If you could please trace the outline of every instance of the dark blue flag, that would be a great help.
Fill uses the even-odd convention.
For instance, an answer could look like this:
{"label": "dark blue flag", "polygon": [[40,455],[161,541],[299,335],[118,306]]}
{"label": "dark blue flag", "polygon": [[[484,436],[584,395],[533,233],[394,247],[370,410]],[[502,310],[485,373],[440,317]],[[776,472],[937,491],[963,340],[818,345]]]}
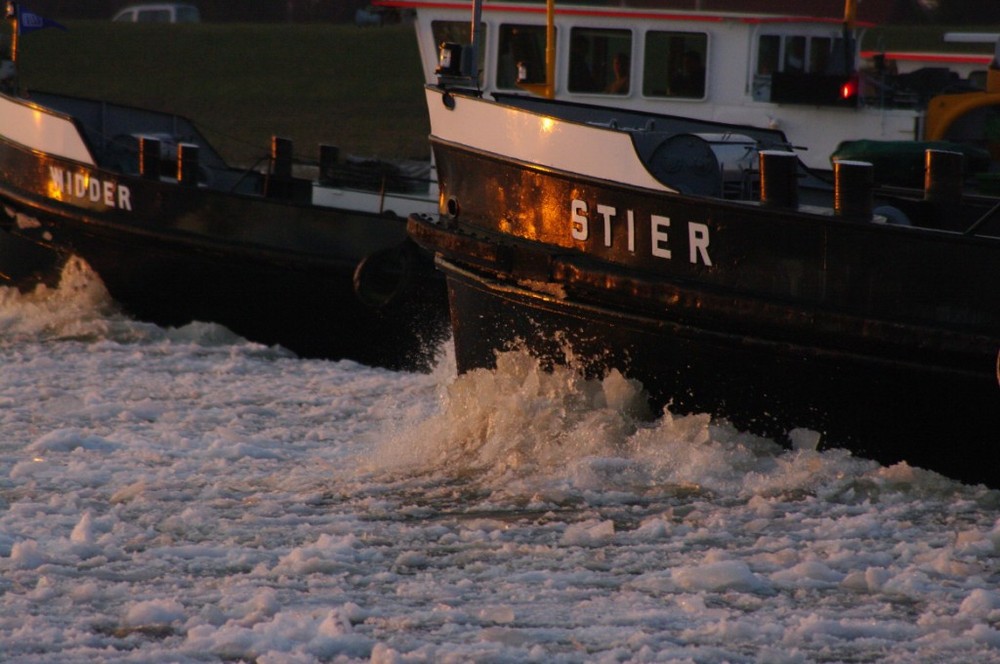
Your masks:
{"label": "dark blue flag", "polygon": [[57,22],[34,13],[21,9],[19,5],[17,8],[17,18],[18,34],[24,34],[45,28],[53,27],[63,30],[67,30],[67,28]]}

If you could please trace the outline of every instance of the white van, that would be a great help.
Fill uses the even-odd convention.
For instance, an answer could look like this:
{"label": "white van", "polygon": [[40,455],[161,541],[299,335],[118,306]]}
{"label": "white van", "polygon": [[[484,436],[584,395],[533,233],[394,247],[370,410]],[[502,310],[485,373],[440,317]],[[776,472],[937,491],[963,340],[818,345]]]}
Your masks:
{"label": "white van", "polygon": [[160,3],[158,4],[145,4],[126,7],[113,16],[112,20],[116,22],[182,23],[195,23],[200,22],[200,14],[198,8],[190,4],[170,3]]}

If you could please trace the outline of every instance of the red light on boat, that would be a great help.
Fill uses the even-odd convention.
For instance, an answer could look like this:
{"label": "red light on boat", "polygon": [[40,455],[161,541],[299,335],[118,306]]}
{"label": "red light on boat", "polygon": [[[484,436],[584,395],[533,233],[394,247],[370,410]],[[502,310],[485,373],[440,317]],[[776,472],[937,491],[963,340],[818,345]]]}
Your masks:
{"label": "red light on boat", "polygon": [[852,77],[843,83],[840,90],[840,96],[842,100],[848,100],[855,97],[858,92],[858,78]]}

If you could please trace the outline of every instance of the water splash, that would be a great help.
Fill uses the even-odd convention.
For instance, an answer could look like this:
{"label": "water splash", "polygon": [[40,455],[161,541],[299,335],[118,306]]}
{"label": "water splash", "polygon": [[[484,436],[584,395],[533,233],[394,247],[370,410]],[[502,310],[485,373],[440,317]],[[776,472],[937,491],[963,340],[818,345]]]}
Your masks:
{"label": "water splash", "polygon": [[634,498],[684,490],[740,498],[797,493],[841,495],[853,491],[871,492],[887,486],[923,486],[927,491],[954,490],[956,484],[938,475],[900,464],[889,469],[841,450],[816,450],[814,432],[795,431],[798,442],[791,450],[769,439],[742,432],[706,414],[649,413],[642,385],[614,371],[602,380],[587,380],[571,367],[559,366],[548,372],[526,351],[500,353],[496,370],[473,370],[439,386],[438,410],[395,423],[382,437],[365,460],[369,471],[413,478],[461,479],[493,494],[516,495],[600,492],[626,492]]}
{"label": "water splash", "polygon": [[67,260],[60,274],[58,286],[53,288],[41,283],[26,293],[12,287],[0,287],[0,345],[70,341],[90,342],[108,340],[123,343],[148,343],[164,341],[211,346],[230,345],[247,342],[223,326],[212,323],[195,322],[178,328],[162,328],[153,324],[135,320],[122,313],[96,272],[81,258],[74,256]]}
{"label": "water splash", "polygon": [[7,343],[22,343],[26,341],[81,338],[95,338],[107,334],[110,321],[117,314],[114,303],[100,279],[84,260],[72,256],[63,267],[57,289],[40,284],[28,293],[11,287],[0,288],[0,337]]}

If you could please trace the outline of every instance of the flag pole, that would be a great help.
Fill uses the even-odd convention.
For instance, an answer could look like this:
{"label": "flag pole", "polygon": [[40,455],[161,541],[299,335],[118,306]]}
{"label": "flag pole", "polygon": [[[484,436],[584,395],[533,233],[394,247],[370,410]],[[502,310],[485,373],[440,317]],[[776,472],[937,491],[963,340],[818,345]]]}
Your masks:
{"label": "flag pole", "polygon": [[14,0],[5,0],[5,18],[11,22],[11,42],[9,52],[0,53],[0,90],[6,93],[11,92],[16,93],[18,89],[18,77],[17,73],[18,47],[20,24],[19,8]]}
{"label": "flag pole", "polygon": [[12,33],[10,55],[11,62],[16,66],[18,57],[19,12],[18,4],[12,0],[8,0],[6,4],[6,18],[10,20],[12,24]]}
{"label": "flag pole", "polygon": [[546,37],[545,60],[545,81],[541,83],[531,83],[517,82],[518,87],[548,99],[554,98],[555,92],[555,53],[556,43],[554,19],[555,15],[555,0],[546,0]]}

